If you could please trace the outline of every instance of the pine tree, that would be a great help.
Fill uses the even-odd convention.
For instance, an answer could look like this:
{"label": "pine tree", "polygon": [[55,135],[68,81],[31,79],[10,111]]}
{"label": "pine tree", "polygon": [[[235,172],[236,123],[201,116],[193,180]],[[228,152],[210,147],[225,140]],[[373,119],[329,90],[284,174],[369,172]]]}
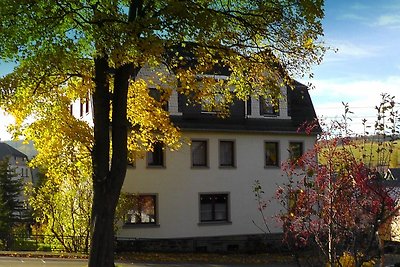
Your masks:
{"label": "pine tree", "polygon": [[19,211],[22,205],[22,200],[20,199],[20,195],[22,191],[22,181],[16,177],[15,170],[10,168],[9,161],[7,158],[0,161],[0,234],[0,238],[6,242],[6,247],[10,245],[10,235],[12,231],[13,226],[19,221]]}

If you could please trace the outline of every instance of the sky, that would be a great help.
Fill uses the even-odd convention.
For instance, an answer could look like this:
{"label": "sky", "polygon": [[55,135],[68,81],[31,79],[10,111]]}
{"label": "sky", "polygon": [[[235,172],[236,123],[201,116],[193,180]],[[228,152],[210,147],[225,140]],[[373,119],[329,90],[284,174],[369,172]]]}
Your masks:
{"label": "sky", "polygon": [[332,48],[337,49],[336,53],[331,51],[326,54],[322,63],[313,68],[314,79],[301,81],[311,81],[315,88],[310,91],[311,96],[318,116],[328,119],[342,115],[344,110],[342,102],[349,104],[350,110],[354,112],[354,121],[355,131],[360,130],[360,122],[363,117],[372,123],[376,117],[375,107],[380,103],[382,92],[394,96],[397,103],[396,107],[399,108],[400,94],[400,0],[387,0],[383,1],[365,0],[356,1],[348,0],[327,0],[325,4],[325,17],[323,21],[324,31],[324,42]]}
{"label": "sky", "polygon": [[[310,82],[314,85],[310,92],[317,114],[321,118],[330,119],[341,116],[344,110],[342,102],[347,103],[354,114],[353,122],[356,130],[362,117],[372,123],[376,114],[374,107],[379,104],[382,92],[395,96],[397,103],[396,107],[400,109],[400,0],[386,0],[382,1],[370,0],[326,0],[325,5],[325,17],[323,21],[324,33],[323,39],[327,46],[333,48],[325,56],[321,64],[313,67],[314,78],[310,80],[299,78],[301,82],[306,83]],[[11,138],[6,132],[6,125],[13,120],[6,116],[0,111],[0,140],[7,140]],[[0,75],[10,71],[13,66],[0,62]]]}

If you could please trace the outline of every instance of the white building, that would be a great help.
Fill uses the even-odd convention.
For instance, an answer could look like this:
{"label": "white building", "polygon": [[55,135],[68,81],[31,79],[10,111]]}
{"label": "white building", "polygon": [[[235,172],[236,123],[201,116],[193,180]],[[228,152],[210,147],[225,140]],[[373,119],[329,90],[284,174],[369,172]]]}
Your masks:
{"label": "white building", "polygon": [[[260,249],[259,242],[265,236],[263,230],[263,219],[258,210],[253,190],[254,182],[259,179],[266,198],[272,198],[278,185],[286,181],[281,170],[281,163],[292,157],[298,157],[307,150],[312,148],[316,140],[317,131],[309,135],[297,131],[304,122],[311,122],[317,117],[306,86],[295,81],[295,89],[281,88],[283,97],[279,102],[279,109],[263,99],[253,99],[246,101],[236,100],[230,110],[230,118],[220,119],[216,113],[203,110],[201,105],[187,104],[186,97],[174,91],[168,102],[168,110],[174,123],[182,130],[184,137],[190,140],[191,144],[184,144],[180,150],[171,152],[160,144],[155,144],[154,151],[147,153],[145,159],[137,159],[134,166],[129,166],[122,191],[136,196],[122,226],[117,234],[120,249],[203,251],[230,250],[247,250]],[[280,238],[281,228],[272,217],[284,208],[277,203],[271,202],[267,209],[267,223],[270,230],[271,245]],[[92,109],[86,100],[71,107],[72,114],[79,114],[82,119],[87,120]],[[154,75],[149,69],[143,69],[139,74],[140,78],[154,79]]]}
{"label": "white building", "polygon": [[[130,240],[131,246],[146,250],[185,250],[189,251],[244,250],[253,250],[261,237],[265,237],[263,232],[253,221],[263,228],[263,220],[258,209],[253,190],[254,180],[259,180],[267,198],[274,196],[277,185],[286,181],[281,170],[281,163],[292,157],[297,157],[314,146],[316,133],[309,135],[298,132],[299,126],[306,121],[311,121],[316,118],[315,112],[306,86],[296,82],[295,90],[282,88],[284,97],[279,104],[279,111],[275,111],[267,102],[257,99],[252,99],[246,103],[242,101],[235,101],[229,118],[221,119],[211,112],[202,111],[201,106],[185,105],[185,97],[175,94],[169,102],[169,109],[172,121],[182,130],[184,137],[190,139],[191,144],[184,144],[180,150],[172,152],[157,144],[153,152],[149,152],[144,159],[138,159],[133,167],[129,167],[122,191],[134,194],[138,196],[118,235],[119,240]],[[273,239],[283,231],[272,216],[284,208],[272,201],[267,209],[268,226],[271,231],[270,237]],[[122,242],[120,249],[126,249],[128,242]],[[276,239],[266,246],[274,246]]]}

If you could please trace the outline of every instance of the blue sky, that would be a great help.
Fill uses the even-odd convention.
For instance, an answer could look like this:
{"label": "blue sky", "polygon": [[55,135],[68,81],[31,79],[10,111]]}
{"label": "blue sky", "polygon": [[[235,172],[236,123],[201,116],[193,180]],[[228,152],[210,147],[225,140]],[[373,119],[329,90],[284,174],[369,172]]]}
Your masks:
{"label": "blue sky", "polygon": [[[341,115],[343,110],[341,102],[348,102],[351,109],[359,119],[365,118],[372,122],[375,113],[374,108],[379,102],[381,93],[387,93],[395,96],[399,104],[400,100],[400,0],[387,0],[383,1],[365,0],[354,1],[350,0],[327,0],[325,4],[324,33],[324,40],[327,45],[337,49],[336,53],[328,52],[321,64],[313,68],[314,78],[311,80],[299,79],[303,82],[311,82],[315,88],[310,91],[318,117],[330,118]],[[5,132],[6,124],[12,121],[0,112],[0,140],[6,140],[10,138]],[[5,73],[11,69],[11,65],[0,63],[0,73]],[[356,127],[357,117],[353,121]]]}
{"label": "blue sky", "polygon": [[[323,22],[325,35],[324,40],[327,45],[337,49],[336,53],[328,52],[321,64],[313,69],[314,77],[311,81],[316,88],[310,92],[318,115],[328,118],[341,115],[343,110],[341,101],[349,103],[351,109],[358,118],[365,118],[372,122],[375,114],[374,107],[379,104],[381,93],[387,93],[396,97],[396,101],[400,102],[400,1],[394,0],[377,1],[369,0],[356,1],[334,0],[328,0],[325,4],[325,17]],[[357,118],[353,120],[357,124]]]}

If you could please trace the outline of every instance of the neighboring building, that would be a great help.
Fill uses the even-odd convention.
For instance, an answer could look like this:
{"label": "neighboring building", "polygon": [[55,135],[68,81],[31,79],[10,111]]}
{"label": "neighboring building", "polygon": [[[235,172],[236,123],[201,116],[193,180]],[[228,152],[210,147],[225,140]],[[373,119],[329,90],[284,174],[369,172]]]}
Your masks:
{"label": "neighboring building", "polygon": [[[389,241],[400,242],[400,216],[399,209],[385,224],[383,224],[379,230],[381,237],[384,241]],[[400,200],[398,199],[400,190],[400,168],[388,168],[384,176],[382,181],[383,185],[390,189],[389,192],[394,195],[391,197],[397,198],[396,202],[397,208],[398,210],[400,203]]]}
{"label": "neighboring building", "polygon": [[400,168],[388,168],[388,169],[385,175],[385,180],[392,181],[398,181],[396,182],[400,181]]}
{"label": "neighboring building", "polygon": [[[263,229],[263,219],[258,211],[253,189],[256,180],[260,181],[266,198],[272,198],[278,185],[286,181],[280,168],[282,163],[290,158],[296,158],[315,145],[317,131],[307,135],[297,130],[306,121],[310,122],[316,119],[315,111],[306,86],[295,81],[294,89],[281,87],[282,97],[279,101],[279,107],[273,107],[269,100],[253,98],[247,101],[236,100],[230,110],[230,117],[224,119],[218,118],[217,113],[204,110],[200,104],[194,105],[188,103],[184,96],[174,91],[168,102],[168,107],[173,123],[179,127],[191,144],[183,144],[180,150],[172,152],[164,148],[162,144],[154,144],[154,152],[148,152],[144,159],[137,159],[134,166],[129,166],[122,191],[136,196],[121,228],[117,234],[120,249],[206,251],[233,250],[237,251],[261,249],[260,241],[269,247],[281,242],[282,229],[271,216],[286,208],[272,201],[267,208],[267,223],[271,232],[265,243]],[[70,111],[86,120],[91,107],[84,100],[81,104],[72,106]],[[139,74],[139,78],[147,78],[154,77],[154,73],[144,68]]]}
{"label": "neighboring building", "polygon": [[[16,175],[14,179],[21,179],[24,185],[32,183],[32,173],[31,169],[28,165],[28,157],[23,153],[9,145],[0,141],[0,160],[8,159],[9,167],[12,171],[13,169]],[[25,220],[28,214],[27,209],[27,205],[23,205],[20,209],[18,216],[19,216],[21,220]],[[26,202],[26,199],[22,191],[21,193],[20,198],[21,201]]]}
{"label": "neighboring building", "polygon": [[23,153],[9,145],[5,143],[1,142],[0,143],[0,160],[4,160],[4,159],[8,158],[9,164],[11,169],[14,169],[16,174],[16,178],[22,179],[24,183],[32,182],[32,175],[31,170],[27,163],[28,163],[28,157]]}

